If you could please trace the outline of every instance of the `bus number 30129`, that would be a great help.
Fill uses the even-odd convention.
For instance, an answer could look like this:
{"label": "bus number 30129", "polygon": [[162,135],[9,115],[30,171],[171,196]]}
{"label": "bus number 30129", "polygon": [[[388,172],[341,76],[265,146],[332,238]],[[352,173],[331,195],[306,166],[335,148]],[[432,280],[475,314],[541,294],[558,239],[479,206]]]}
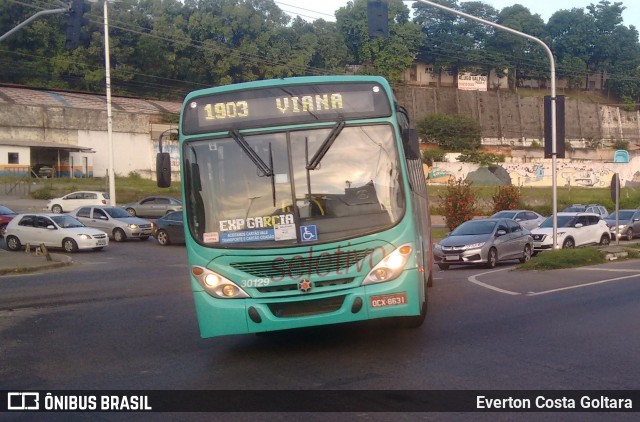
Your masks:
{"label": "bus number 30129", "polygon": [[255,279],[241,280],[241,287],[245,288],[260,287],[265,287],[269,285],[270,283],[270,279],[268,278],[259,278]]}

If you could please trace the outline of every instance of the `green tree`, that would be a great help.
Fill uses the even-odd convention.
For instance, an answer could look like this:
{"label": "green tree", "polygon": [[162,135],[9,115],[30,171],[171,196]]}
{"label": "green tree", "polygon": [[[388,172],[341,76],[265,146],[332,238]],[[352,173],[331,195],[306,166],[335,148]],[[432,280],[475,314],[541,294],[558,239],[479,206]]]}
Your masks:
{"label": "green tree", "polygon": [[[546,80],[549,75],[546,54],[544,49],[531,41],[505,31],[496,31],[494,35],[487,43],[487,48],[497,52],[508,61],[510,70],[509,75],[509,83],[512,88],[519,86],[519,80],[530,79]],[[533,14],[524,6],[517,4],[513,6],[503,8],[498,15],[496,23],[540,39],[544,36],[545,23],[538,14]]]}
{"label": "green tree", "polygon": [[[503,58],[486,48],[488,42],[494,35],[494,28],[478,23],[421,3],[414,3],[414,21],[422,28],[426,41],[420,51],[419,60],[434,65],[434,71],[439,74],[444,68],[453,72],[468,70],[472,71],[498,69],[506,67],[506,62]],[[448,7],[491,21],[496,21],[498,11],[491,6],[478,1],[465,2],[458,4],[457,0],[444,0],[439,2]]]}
{"label": "green tree", "polygon": [[402,73],[412,65],[414,57],[418,51],[423,39],[419,26],[409,21],[409,9],[399,0],[390,0],[389,5],[389,37],[370,38],[368,34],[367,19],[367,0],[353,0],[336,12],[337,27],[342,34],[350,54],[351,64],[361,66],[361,73],[382,75],[393,82],[399,81]]}
{"label": "green tree", "polygon": [[458,114],[450,116],[443,114],[431,114],[418,121],[416,125],[419,134],[424,141],[437,143],[443,149],[449,151],[454,151],[473,150],[480,146],[481,136],[481,127],[477,121],[468,116]]}

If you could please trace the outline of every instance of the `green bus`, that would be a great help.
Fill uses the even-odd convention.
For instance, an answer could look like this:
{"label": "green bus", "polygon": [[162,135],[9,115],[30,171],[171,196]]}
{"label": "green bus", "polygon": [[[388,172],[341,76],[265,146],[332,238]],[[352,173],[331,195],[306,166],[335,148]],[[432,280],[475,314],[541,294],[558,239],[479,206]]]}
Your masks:
{"label": "green bus", "polygon": [[[386,79],[374,76],[321,76],[258,81],[193,91],[185,98],[180,118],[179,135],[186,243],[191,283],[202,338],[243,333],[253,333],[394,317],[404,326],[417,327],[423,324],[427,309],[427,288],[432,282],[432,254],[426,184],[415,129],[410,128],[408,112],[398,104]],[[169,156],[160,149],[157,159],[158,185],[166,187],[171,183]]]}

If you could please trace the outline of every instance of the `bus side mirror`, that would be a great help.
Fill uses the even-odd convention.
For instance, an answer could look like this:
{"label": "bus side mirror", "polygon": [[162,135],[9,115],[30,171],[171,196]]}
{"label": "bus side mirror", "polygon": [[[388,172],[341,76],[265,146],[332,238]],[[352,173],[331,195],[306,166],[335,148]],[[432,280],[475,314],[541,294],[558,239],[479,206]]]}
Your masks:
{"label": "bus side mirror", "polygon": [[171,162],[170,153],[158,153],[156,159],[156,170],[157,186],[161,188],[167,188],[171,186]]}
{"label": "bus side mirror", "polygon": [[402,138],[405,155],[407,159],[411,159],[413,160],[417,159],[421,159],[420,155],[418,134],[416,129],[410,128],[408,129],[403,129],[402,134]]}

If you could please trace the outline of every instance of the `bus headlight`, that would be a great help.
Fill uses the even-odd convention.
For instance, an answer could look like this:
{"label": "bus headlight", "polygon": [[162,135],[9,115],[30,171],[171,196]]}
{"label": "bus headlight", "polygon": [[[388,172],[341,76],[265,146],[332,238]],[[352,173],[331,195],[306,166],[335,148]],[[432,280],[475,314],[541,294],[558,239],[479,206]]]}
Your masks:
{"label": "bus headlight", "polygon": [[363,285],[372,284],[389,281],[398,277],[402,272],[413,250],[412,244],[404,244],[383,259],[372,269],[364,280]]}
{"label": "bus headlight", "polygon": [[215,297],[223,299],[246,298],[250,297],[247,293],[233,282],[218,274],[206,268],[198,266],[193,266],[191,271],[193,276],[204,289],[210,294]]}

